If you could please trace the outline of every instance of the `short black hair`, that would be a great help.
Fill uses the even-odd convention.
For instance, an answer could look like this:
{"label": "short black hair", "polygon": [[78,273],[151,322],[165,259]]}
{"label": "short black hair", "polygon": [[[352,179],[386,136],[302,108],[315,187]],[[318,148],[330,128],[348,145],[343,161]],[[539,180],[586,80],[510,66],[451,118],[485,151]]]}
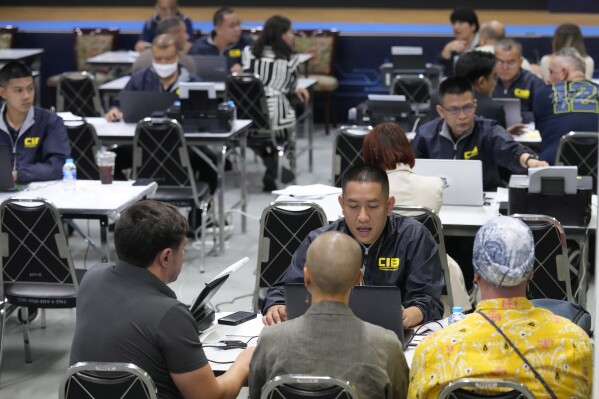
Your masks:
{"label": "short black hair", "polygon": [[347,170],[342,177],[342,195],[345,195],[347,183],[350,182],[373,183],[380,183],[382,191],[385,197],[389,197],[389,182],[387,174],[384,170],[379,167],[372,165],[358,165],[360,166],[355,166]]}
{"label": "short black hair", "polygon": [[7,87],[11,79],[17,79],[21,78],[32,77],[32,72],[30,68],[21,62],[14,61],[6,64],[0,71],[0,86]]}
{"label": "short black hair", "polygon": [[228,6],[223,6],[218,9],[213,16],[213,26],[216,26],[222,24],[224,20],[224,16],[235,12],[234,9]]}
{"label": "short black hair", "polygon": [[158,253],[167,248],[178,250],[189,230],[187,219],[172,205],[154,200],[142,200],[130,206],[122,213],[115,226],[114,239],[116,252],[119,259],[139,267],[149,267]]}
{"label": "short black hair", "polygon": [[454,66],[454,76],[461,76],[465,77],[473,84],[481,77],[488,77],[493,71],[496,63],[495,56],[489,52],[479,51],[471,51],[461,55]]}
{"label": "short black hair", "polygon": [[458,21],[461,22],[465,22],[471,25],[475,25],[475,32],[478,32],[480,27],[479,22],[477,15],[473,9],[469,8],[457,8],[453,10],[450,16],[450,20],[452,24]]}
{"label": "short black hair", "polygon": [[440,85],[439,88],[439,98],[441,101],[446,94],[455,94],[457,95],[469,92],[473,94],[473,88],[471,83],[466,77],[460,76],[456,76],[445,79]]}

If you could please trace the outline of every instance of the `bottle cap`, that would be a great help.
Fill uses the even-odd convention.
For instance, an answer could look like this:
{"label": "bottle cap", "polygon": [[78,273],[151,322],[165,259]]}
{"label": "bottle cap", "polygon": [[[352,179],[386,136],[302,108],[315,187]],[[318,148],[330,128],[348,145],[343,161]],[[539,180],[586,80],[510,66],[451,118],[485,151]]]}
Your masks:
{"label": "bottle cap", "polygon": [[462,312],[462,307],[458,306],[454,306],[453,308],[452,306],[452,313]]}
{"label": "bottle cap", "polygon": [[235,104],[234,101],[230,100],[229,100],[225,103],[228,105],[232,107],[236,105]]}
{"label": "bottle cap", "polygon": [[68,157],[65,159],[65,163],[71,162],[72,164],[74,161],[72,157]]}

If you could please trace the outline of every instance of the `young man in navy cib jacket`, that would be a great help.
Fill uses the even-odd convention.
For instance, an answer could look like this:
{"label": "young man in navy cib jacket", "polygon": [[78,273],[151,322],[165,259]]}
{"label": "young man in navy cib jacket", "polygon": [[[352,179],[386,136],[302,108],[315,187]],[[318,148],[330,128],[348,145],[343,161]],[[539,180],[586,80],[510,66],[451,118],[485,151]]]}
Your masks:
{"label": "young man in navy cib jacket", "polygon": [[4,101],[0,113],[0,145],[10,146],[12,154],[11,160],[13,180],[21,184],[36,181],[61,180],[63,166],[66,158],[70,153],[70,146],[63,120],[51,111],[33,106],[35,97],[35,88],[31,70],[25,65],[19,62],[9,62],[0,71],[0,96]]}

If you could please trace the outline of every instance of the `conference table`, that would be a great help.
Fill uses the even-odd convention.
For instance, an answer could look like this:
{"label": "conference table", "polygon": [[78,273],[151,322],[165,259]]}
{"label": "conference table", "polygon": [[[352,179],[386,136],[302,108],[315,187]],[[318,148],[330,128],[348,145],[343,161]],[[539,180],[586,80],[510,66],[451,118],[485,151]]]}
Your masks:
{"label": "conference table", "polygon": [[[187,143],[218,175],[218,202],[219,244],[216,254],[224,253],[225,215],[224,187],[225,183],[225,165],[227,146],[231,144],[232,140],[239,142],[241,171],[240,182],[240,199],[232,208],[241,207],[242,213],[242,232],[246,233],[247,227],[246,213],[247,207],[246,168],[245,162],[246,142],[247,132],[252,122],[248,120],[236,120],[233,128],[230,132],[218,133],[204,132],[184,133]],[[131,144],[135,135],[136,123],[110,122],[100,117],[93,117],[84,119],[94,127],[103,144]],[[197,147],[202,145],[218,147],[217,165]]]}
{"label": "conference table", "polygon": [[[256,347],[261,330],[265,327],[262,321],[262,317],[259,313],[256,318],[240,324],[236,326],[222,325],[217,322],[218,319],[233,312],[220,312],[216,314],[215,321],[211,327],[200,335],[200,339],[204,347],[204,351],[208,359],[213,370],[217,375],[226,372],[243,349],[228,349],[224,350],[213,346],[218,346],[221,340],[238,340],[247,343],[247,347]],[[419,332],[413,339],[404,352],[408,366],[411,366],[416,346],[427,335],[434,331],[440,330],[442,327],[447,326],[447,318],[441,320],[429,323],[415,330]]]}
{"label": "conference table", "polygon": [[155,182],[144,185],[133,185],[133,181],[115,181],[111,184],[103,184],[98,180],[78,180],[74,191],[66,190],[62,180],[55,181],[37,182],[31,183],[21,191],[13,192],[0,192],[0,202],[10,198],[43,198],[52,203],[57,209],[62,218],[66,220],[73,219],[96,219],[100,221],[101,250],[80,230],[75,225],[71,224],[90,244],[102,257],[102,262],[109,262],[109,252],[107,236],[109,222],[117,220],[121,212],[125,210],[128,206],[154,193],[158,187]]}

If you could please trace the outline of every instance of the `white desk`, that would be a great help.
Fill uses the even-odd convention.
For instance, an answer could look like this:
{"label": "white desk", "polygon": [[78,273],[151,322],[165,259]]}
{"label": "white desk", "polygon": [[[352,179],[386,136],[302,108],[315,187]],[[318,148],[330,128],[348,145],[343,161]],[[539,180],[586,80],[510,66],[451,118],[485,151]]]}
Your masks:
{"label": "white desk", "polygon": [[10,198],[43,198],[54,204],[63,218],[68,219],[96,219],[100,220],[101,244],[103,252],[102,262],[109,262],[109,252],[107,238],[107,229],[110,220],[115,221],[124,209],[141,199],[154,193],[158,185],[154,183],[144,186],[132,186],[133,182],[115,181],[109,185],[102,184],[98,181],[88,180],[77,180],[75,191],[66,191],[63,186],[63,181],[38,182],[32,183],[22,191],[10,193],[0,193],[0,201]]}
{"label": "white desk", "polygon": [[[202,159],[208,163],[218,174],[218,203],[219,227],[219,254],[224,251],[225,205],[224,201],[226,145],[233,139],[239,140],[241,157],[241,175],[240,180],[241,200],[232,207],[241,206],[242,214],[242,230],[245,234],[247,227],[247,220],[245,214],[247,210],[247,200],[245,155],[246,147],[246,132],[252,122],[248,120],[237,120],[232,132],[218,133],[203,132],[193,133],[185,133],[186,141]],[[94,126],[99,137],[104,143],[131,144],[135,133],[136,124],[126,123],[122,121],[116,122],[109,122],[103,118],[98,117],[94,118],[86,118],[87,122]],[[197,148],[200,145],[211,145],[219,148],[217,162],[217,166]]]}
{"label": "white desk", "polygon": [[87,59],[86,62],[87,63],[94,66],[109,66],[113,67],[122,66],[131,66],[136,60],[138,56],[138,53],[131,51],[108,51]]}
{"label": "white desk", "polygon": [[[221,312],[216,314],[216,318],[212,327],[200,335],[200,339],[205,346],[218,344],[219,340],[237,340],[247,342],[249,347],[255,347],[258,341],[258,337],[265,326],[262,324],[262,317],[259,313],[256,318],[236,326],[229,326],[217,324],[218,319],[233,312]],[[216,374],[221,374],[227,371],[231,365],[243,349],[230,349],[226,350],[210,347],[204,347],[204,351],[210,362],[211,367]],[[413,344],[403,351],[409,368],[411,366],[416,345],[420,342],[425,335],[418,335],[414,337]],[[430,322],[432,330],[438,330],[439,328],[436,322]],[[447,325],[447,319],[438,321],[445,326]],[[426,334],[431,333],[427,329]]]}
{"label": "white desk", "polygon": [[[221,340],[237,340],[245,342],[251,347],[255,347],[258,341],[257,336],[259,336],[264,326],[262,322],[262,317],[259,313],[256,318],[236,326],[221,325],[217,323],[218,319],[233,312],[218,312],[212,327],[204,332],[200,337],[200,339],[204,345],[210,345],[217,344]],[[243,349],[230,349],[226,350],[210,347],[205,347],[204,351],[210,362],[211,367],[216,374],[221,374],[227,371],[233,361],[234,362]],[[215,363],[212,361],[222,362],[222,363]],[[226,364],[221,364],[227,362],[231,362]]]}

